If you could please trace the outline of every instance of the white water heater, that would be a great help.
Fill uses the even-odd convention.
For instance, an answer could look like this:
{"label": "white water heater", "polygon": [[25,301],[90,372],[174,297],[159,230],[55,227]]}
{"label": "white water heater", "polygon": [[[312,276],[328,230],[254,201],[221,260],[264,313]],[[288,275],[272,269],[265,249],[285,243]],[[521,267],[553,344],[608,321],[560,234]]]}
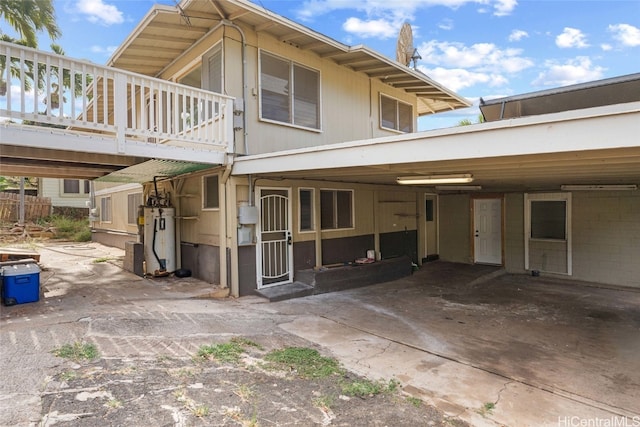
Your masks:
{"label": "white water heater", "polygon": [[144,207],[144,257],[146,265],[146,273],[155,276],[163,276],[176,271],[175,216],[174,208],[158,207]]}

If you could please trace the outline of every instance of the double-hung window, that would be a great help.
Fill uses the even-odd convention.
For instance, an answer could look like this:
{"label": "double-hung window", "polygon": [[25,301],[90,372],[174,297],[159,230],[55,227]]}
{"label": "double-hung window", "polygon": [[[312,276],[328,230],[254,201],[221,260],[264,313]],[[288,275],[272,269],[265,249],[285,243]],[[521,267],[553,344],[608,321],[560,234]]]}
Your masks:
{"label": "double-hung window", "polygon": [[387,96],[380,94],[380,126],[385,129],[393,130],[405,133],[409,133],[413,132],[414,126],[413,107],[409,104]]}
{"label": "double-hung window", "polygon": [[101,198],[100,215],[100,220],[103,222],[111,222],[112,220],[112,207],[111,196],[109,196]]}
{"label": "double-hung window", "polygon": [[142,192],[127,194],[127,224],[138,224],[138,209],[141,204],[142,206]]}
{"label": "double-hung window", "polygon": [[320,76],[318,71],[308,68],[289,60],[261,51],[260,56],[260,83],[261,91],[260,110],[262,119],[313,129],[320,129]]}

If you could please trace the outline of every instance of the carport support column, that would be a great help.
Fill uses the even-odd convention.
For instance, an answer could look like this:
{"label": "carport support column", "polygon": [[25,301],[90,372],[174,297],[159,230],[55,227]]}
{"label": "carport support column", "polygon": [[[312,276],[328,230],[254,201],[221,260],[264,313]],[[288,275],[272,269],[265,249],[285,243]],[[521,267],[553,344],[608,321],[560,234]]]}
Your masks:
{"label": "carport support column", "polygon": [[316,267],[321,267],[323,262],[322,257],[322,236],[321,223],[320,200],[321,200],[320,193],[320,188],[313,192],[314,196],[314,200],[313,203],[314,209],[315,239],[315,263]]}
{"label": "carport support column", "polygon": [[381,258],[380,247],[380,241],[379,222],[378,217],[379,219],[379,212],[378,212],[380,204],[379,203],[379,191],[374,189],[373,196],[373,206],[371,211],[373,215],[374,239],[374,245],[375,255],[376,259]]}

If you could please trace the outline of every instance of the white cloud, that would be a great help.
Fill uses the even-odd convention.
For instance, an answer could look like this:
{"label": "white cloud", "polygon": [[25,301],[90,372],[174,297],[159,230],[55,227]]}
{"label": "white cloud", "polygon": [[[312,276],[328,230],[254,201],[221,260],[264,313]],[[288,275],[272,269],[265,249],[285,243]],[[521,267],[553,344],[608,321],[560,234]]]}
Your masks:
{"label": "white cloud", "polygon": [[567,27],[565,27],[562,33],[556,37],[556,45],[561,48],[584,48],[589,46],[586,39],[586,36],[578,29]]}
{"label": "white cloud", "polygon": [[455,9],[468,4],[478,4],[484,7],[493,5],[493,13],[497,16],[503,16],[511,14],[517,5],[517,0],[397,0],[364,0],[356,1],[334,0],[305,0],[297,12],[297,18],[304,21],[310,21],[322,15],[337,10],[354,10],[365,13],[369,19],[383,18],[394,22],[414,19],[416,10],[429,7],[440,6]]}
{"label": "white cloud", "polygon": [[454,24],[452,20],[450,19],[444,19],[438,24],[438,28],[442,29],[443,30],[451,30],[454,28]]}
{"label": "white cloud", "polygon": [[600,46],[603,51],[610,51],[614,48],[611,45],[606,43],[602,43]]}
{"label": "white cloud", "polygon": [[523,39],[524,38],[529,37],[529,35],[526,31],[522,30],[513,30],[509,36],[508,35],[508,40],[511,42],[519,41]]}
{"label": "white cloud", "polygon": [[109,56],[119,47],[114,45],[112,46],[102,46],[94,45],[90,47],[90,51],[94,53],[100,54],[105,56]]}
{"label": "white cloud", "polygon": [[546,70],[540,73],[536,79],[531,83],[536,86],[564,86],[589,81],[601,79],[605,70],[603,67],[595,66],[588,57],[582,56],[570,60],[563,64],[560,64],[554,61],[547,61],[545,64]]}
{"label": "white cloud", "polygon": [[613,37],[623,44],[625,46],[635,47],[636,46],[640,46],[640,28],[627,24],[618,24],[614,25],[609,25],[608,30],[613,33]]}
{"label": "white cloud", "polygon": [[450,42],[429,41],[420,45],[418,49],[423,59],[423,63],[427,63],[452,68],[476,68],[480,71],[487,71],[495,73],[516,73],[521,71],[534,65],[533,61],[520,55],[523,51],[520,49],[501,49],[491,43],[479,43],[469,46],[460,43]]}
{"label": "white cloud", "polygon": [[444,86],[456,92],[469,87],[479,84],[483,84],[491,86],[499,86],[507,84],[508,80],[503,76],[496,74],[477,72],[459,68],[453,69],[449,69],[441,67],[437,67],[431,69],[419,66],[419,69],[431,78]]}
{"label": "white cloud", "polygon": [[363,38],[369,38],[373,37],[383,39],[391,38],[397,36],[400,26],[398,23],[392,23],[388,21],[380,19],[364,21],[358,18],[352,17],[347,19],[343,25],[344,30],[349,33],[355,34]]}
{"label": "white cloud", "polygon": [[76,6],[79,12],[87,16],[88,20],[93,23],[97,23],[108,26],[114,24],[119,24],[124,22],[123,14],[116,6],[104,3],[103,0],[78,0]]}
{"label": "white cloud", "polygon": [[494,15],[499,16],[503,16],[510,15],[513,11],[517,5],[517,0],[497,0],[494,6]]}

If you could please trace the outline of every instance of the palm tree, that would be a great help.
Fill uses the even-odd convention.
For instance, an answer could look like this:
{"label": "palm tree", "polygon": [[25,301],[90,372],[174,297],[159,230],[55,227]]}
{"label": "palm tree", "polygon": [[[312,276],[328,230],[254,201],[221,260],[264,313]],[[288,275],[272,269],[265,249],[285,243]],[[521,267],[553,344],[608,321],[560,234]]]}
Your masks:
{"label": "palm tree", "polygon": [[[17,39],[10,36],[0,29],[0,40],[25,46],[36,48],[38,43],[37,36],[37,31],[46,31],[52,41],[57,39],[61,34],[56,22],[52,0],[0,0],[0,21],[4,20],[18,33],[21,38]],[[5,64],[4,58],[0,58],[0,96],[4,96],[9,82],[5,81],[4,70],[9,66],[11,75],[19,75],[19,71],[10,65]],[[25,90],[30,90],[30,84],[25,81]],[[29,74],[33,78],[33,74],[31,71]]]}
{"label": "palm tree", "polygon": [[25,45],[33,48],[37,48],[37,32],[46,30],[51,40],[57,39],[61,34],[56,22],[54,9],[52,0],[0,0],[0,18],[5,21],[20,35],[21,39],[25,41]]}

